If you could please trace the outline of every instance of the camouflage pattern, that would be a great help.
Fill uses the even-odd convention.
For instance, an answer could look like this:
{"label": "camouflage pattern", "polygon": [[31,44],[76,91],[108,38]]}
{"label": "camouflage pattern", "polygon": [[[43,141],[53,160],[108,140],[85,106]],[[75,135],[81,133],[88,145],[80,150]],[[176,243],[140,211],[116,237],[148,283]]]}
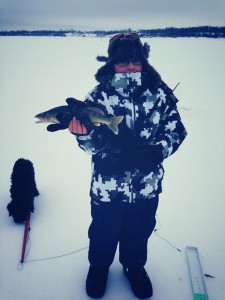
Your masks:
{"label": "camouflage pattern", "polygon": [[[159,85],[156,93],[152,93],[142,82],[144,82],[144,74],[139,72],[126,74],[115,74],[111,82],[110,88],[104,84],[100,84],[93,89],[87,96],[85,101],[88,102],[100,103],[106,107],[108,114],[113,116],[118,115],[124,115],[126,124],[131,129],[150,145],[156,145],[161,144],[163,147],[163,153],[164,159],[174,153],[183,141],[187,134],[182,122],[176,106],[177,100],[173,93],[163,81]],[[95,165],[101,162],[108,154],[106,150],[104,135],[104,130],[101,128],[95,128],[90,134],[76,137],[80,147],[84,150],[95,156],[95,163],[92,162],[92,177],[90,194],[93,201],[97,203],[100,201],[107,202],[113,201],[134,202],[152,198],[162,192],[162,181],[164,174],[164,170],[162,164],[158,165],[157,169],[147,174],[137,169],[125,171],[122,175],[115,174],[105,175],[96,172]]]}

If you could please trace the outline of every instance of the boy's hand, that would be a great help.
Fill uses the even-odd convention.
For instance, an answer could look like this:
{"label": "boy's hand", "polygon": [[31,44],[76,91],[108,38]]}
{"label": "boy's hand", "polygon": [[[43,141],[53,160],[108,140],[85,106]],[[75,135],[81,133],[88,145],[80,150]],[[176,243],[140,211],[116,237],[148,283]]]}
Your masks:
{"label": "boy's hand", "polygon": [[76,134],[84,135],[88,133],[86,128],[85,125],[84,125],[78,120],[74,117],[70,122],[68,128],[71,133]]}

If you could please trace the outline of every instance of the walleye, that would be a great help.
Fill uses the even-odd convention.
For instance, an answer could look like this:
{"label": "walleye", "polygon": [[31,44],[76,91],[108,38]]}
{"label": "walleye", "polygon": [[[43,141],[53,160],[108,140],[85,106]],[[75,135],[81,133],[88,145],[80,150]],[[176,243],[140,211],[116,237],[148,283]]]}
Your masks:
{"label": "walleye", "polygon": [[65,125],[65,128],[67,128],[70,121],[75,117],[83,123],[89,131],[93,126],[99,126],[103,124],[107,125],[115,134],[118,134],[118,124],[123,120],[124,116],[108,117],[104,106],[100,104],[88,104],[74,98],[67,98],[66,101],[68,105],[60,106],[56,107],[44,112],[37,114],[35,117],[39,119],[36,123],[49,123],[60,124]]}

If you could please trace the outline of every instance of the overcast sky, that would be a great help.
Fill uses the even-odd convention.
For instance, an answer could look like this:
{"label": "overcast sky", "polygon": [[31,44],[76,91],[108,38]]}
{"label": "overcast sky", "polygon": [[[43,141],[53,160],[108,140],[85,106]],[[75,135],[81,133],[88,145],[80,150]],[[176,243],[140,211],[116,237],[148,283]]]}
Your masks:
{"label": "overcast sky", "polygon": [[0,0],[0,30],[17,30],[24,29],[28,30],[41,29],[71,29],[90,30],[101,29],[105,30],[114,29],[123,29],[130,28],[134,30],[140,29],[173,27],[183,27],[207,25],[218,26],[225,26],[225,0],[109,0],[111,1],[103,0]]}

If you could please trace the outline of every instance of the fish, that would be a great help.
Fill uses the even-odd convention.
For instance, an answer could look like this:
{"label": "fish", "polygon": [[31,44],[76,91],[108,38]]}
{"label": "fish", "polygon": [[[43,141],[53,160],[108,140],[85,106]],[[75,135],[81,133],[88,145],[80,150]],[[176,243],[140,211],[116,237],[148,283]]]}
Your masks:
{"label": "fish", "polygon": [[107,125],[112,132],[117,135],[119,131],[118,125],[122,122],[124,116],[120,115],[121,116],[114,116],[112,117],[107,115],[106,108],[101,104],[91,104],[78,100],[74,98],[67,98],[66,101],[68,105],[59,106],[38,114],[34,116],[39,119],[35,123],[47,123],[60,124],[65,125],[65,129],[74,116],[76,118],[83,124],[84,124],[87,129],[90,130],[95,126],[99,126],[103,124]]}
{"label": "fish", "polygon": [[65,106],[60,106],[56,107],[44,112],[40,113],[34,116],[39,119],[36,123],[50,123],[59,124],[60,122],[58,118],[58,115],[63,114],[66,118],[66,116],[70,117],[71,115],[71,113],[68,106],[64,105]]}

